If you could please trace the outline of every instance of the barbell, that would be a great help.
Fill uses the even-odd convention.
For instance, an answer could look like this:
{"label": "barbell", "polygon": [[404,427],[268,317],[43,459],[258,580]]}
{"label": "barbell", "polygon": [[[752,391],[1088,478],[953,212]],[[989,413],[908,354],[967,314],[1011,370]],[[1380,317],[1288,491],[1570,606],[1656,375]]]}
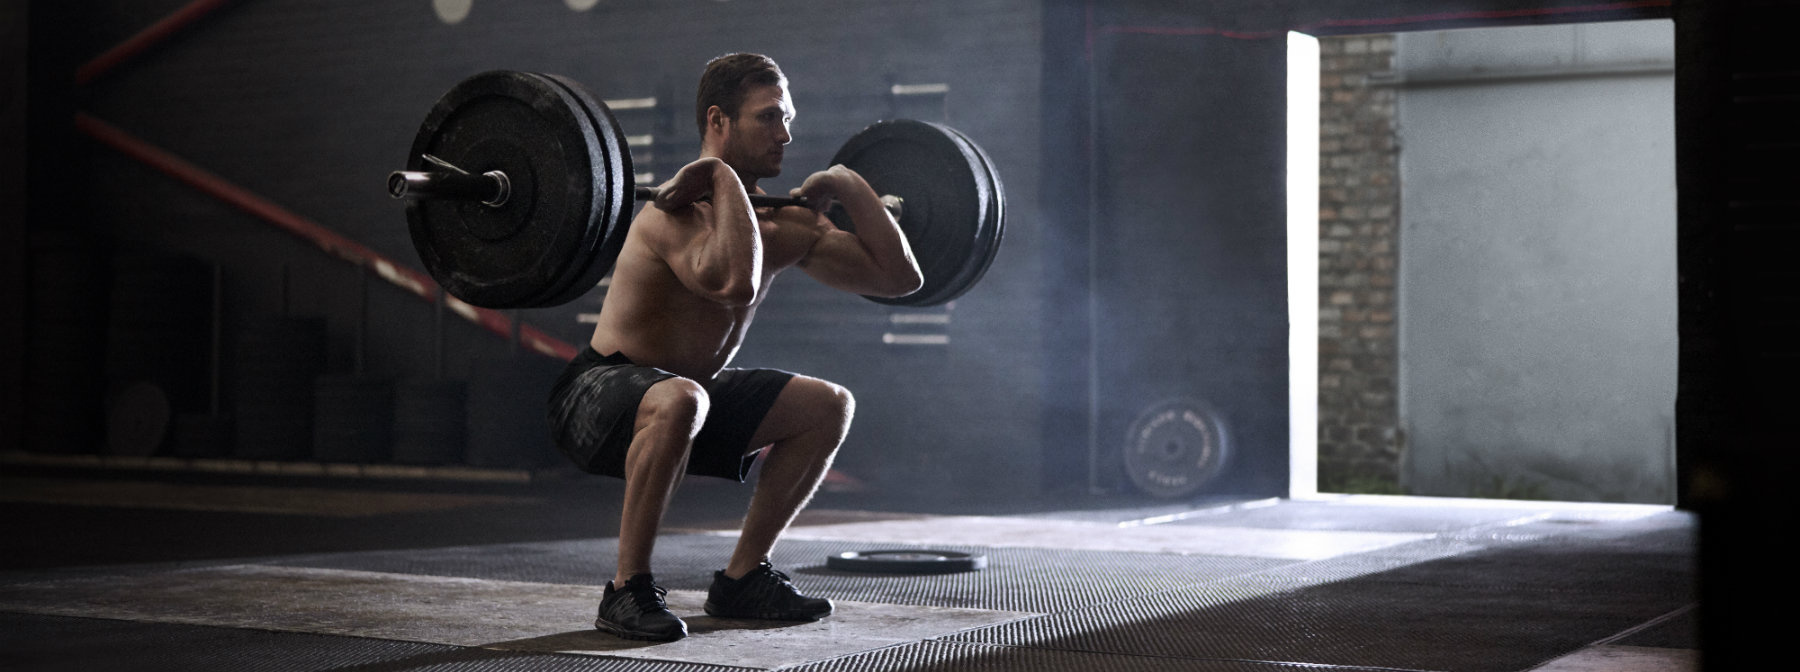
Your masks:
{"label": "barbell", "polygon": [[[446,291],[471,305],[501,309],[547,307],[571,302],[599,283],[616,262],[636,203],[654,199],[655,189],[637,186],[626,137],[609,108],[576,81],[556,75],[494,69],[460,81],[437,101],[416,133],[405,170],[388,175],[389,195],[405,200],[409,234],[425,268]],[[872,124],[850,137],[831,160],[855,170],[881,195],[909,240],[925,281],[920,290],[899,298],[865,297],[883,304],[920,307],[943,304],[965,294],[981,279],[996,256],[1004,233],[1005,191],[988,155],[965,135],[945,125],[912,120],[887,120]],[[804,199],[756,194],[749,197],[754,207],[806,206]],[[854,232],[853,225],[840,209],[827,214],[838,228]]]}

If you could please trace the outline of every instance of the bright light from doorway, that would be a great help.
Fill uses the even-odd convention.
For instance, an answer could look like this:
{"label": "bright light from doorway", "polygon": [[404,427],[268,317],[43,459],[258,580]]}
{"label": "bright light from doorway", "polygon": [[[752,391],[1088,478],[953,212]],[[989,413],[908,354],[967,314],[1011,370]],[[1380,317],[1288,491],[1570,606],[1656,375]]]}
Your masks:
{"label": "bright light from doorway", "polygon": [[1319,239],[1319,165],[1320,47],[1316,37],[1292,31],[1288,33],[1287,82],[1287,282],[1288,290],[1290,402],[1289,496],[1297,498],[1317,495],[1318,337]]}

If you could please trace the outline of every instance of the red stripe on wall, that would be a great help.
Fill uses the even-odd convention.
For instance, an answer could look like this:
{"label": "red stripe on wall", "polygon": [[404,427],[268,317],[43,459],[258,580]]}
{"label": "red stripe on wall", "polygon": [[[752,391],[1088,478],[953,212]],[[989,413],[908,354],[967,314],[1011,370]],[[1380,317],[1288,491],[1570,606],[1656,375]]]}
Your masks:
{"label": "red stripe on wall", "polygon": [[78,85],[85,85],[114,68],[130,60],[174,35],[201,18],[230,2],[230,0],[197,0],[186,5],[91,60],[76,71],[75,80]]}

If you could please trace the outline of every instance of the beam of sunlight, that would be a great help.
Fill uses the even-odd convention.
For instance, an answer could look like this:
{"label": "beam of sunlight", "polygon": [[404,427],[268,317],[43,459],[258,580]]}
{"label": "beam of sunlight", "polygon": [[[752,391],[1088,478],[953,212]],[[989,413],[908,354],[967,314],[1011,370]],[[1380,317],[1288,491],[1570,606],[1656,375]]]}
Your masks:
{"label": "beam of sunlight", "polygon": [[1318,251],[1320,50],[1316,37],[1289,31],[1287,67],[1287,269],[1289,336],[1290,416],[1289,496],[1304,497],[1317,494],[1318,305],[1319,271]]}

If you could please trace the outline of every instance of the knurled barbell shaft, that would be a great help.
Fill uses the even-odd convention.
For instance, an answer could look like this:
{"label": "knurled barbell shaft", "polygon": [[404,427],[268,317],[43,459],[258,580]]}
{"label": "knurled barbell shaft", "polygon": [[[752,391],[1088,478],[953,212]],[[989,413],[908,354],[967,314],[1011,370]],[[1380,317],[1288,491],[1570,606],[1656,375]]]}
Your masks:
{"label": "knurled barbell shaft", "polygon": [[[796,206],[803,207],[809,207],[809,203],[805,198],[777,196],[766,194],[747,194],[752,207],[763,208]],[[635,198],[642,202],[649,203],[654,201],[658,193],[655,187],[638,186],[634,188]],[[710,201],[710,195],[706,195],[698,200]]]}
{"label": "knurled barbell shaft", "polygon": [[[787,197],[764,194],[748,194],[748,198],[753,207],[762,208],[795,206],[802,207],[810,207],[810,201],[803,197]],[[904,199],[893,195],[882,195],[880,199],[883,206],[896,221],[900,220],[903,212]],[[634,188],[635,199],[646,203],[653,202],[657,194],[657,189],[652,187],[638,186]],[[710,200],[710,194],[698,200],[706,201]],[[832,206],[839,206],[838,202],[833,202]]]}

